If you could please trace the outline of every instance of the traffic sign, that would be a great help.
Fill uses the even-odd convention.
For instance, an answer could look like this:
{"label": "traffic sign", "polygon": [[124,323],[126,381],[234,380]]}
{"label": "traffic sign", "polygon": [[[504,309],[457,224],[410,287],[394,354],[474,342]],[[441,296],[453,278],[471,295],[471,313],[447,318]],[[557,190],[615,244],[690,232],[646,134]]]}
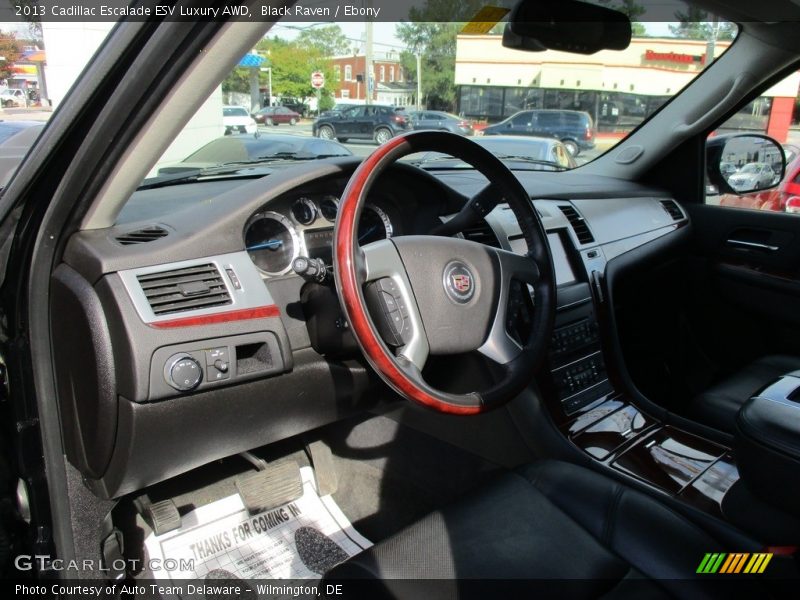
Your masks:
{"label": "traffic sign", "polygon": [[324,87],[325,81],[324,74],[318,71],[311,74],[311,84],[313,88],[318,89]]}

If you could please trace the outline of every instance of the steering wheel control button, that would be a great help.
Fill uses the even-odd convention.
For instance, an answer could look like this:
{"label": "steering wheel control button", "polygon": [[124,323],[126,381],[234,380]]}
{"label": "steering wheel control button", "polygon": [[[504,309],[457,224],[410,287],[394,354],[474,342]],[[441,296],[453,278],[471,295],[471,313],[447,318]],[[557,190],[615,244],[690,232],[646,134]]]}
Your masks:
{"label": "steering wheel control button", "polygon": [[410,333],[410,323],[405,305],[396,283],[390,278],[383,278],[375,282],[370,283],[366,288],[365,297],[376,328],[387,345],[398,347],[406,344],[404,336]]}
{"label": "steering wheel control button", "polygon": [[469,268],[462,262],[458,261],[452,261],[445,266],[443,274],[443,283],[446,293],[451,300],[458,304],[466,304],[473,298],[476,286],[476,282],[473,274]]}
{"label": "steering wheel control button", "polygon": [[381,291],[381,297],[385,306],[387,312],[390,313],[399,310],[398,306],[397,301],[392,295],[384,291]]}
{"label": "steering wheel control button", "polygon": [[180,391],[190,391],[194,389],[199,385],[203,378],[203,370],[200,364],[195,358],[188,354],[176,354],[169,358],[165,366],[165,378],[170,386]]}
{"label": "steering wheel control button", "polygon": [[391,313],[390,312],[389,316],[395,335],[402,336],[404,321],[403,317],[399,311],[395,311]]}

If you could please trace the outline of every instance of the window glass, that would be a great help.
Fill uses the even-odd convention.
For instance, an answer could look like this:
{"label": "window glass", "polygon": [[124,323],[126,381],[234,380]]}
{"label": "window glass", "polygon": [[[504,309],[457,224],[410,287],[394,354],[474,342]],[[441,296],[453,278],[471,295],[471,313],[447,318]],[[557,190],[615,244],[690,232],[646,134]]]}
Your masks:
{"label": "window glass", "polygon": [[528,126],[532,125],[533,117],[533,113],[529,112],[522,112],[515,116],[511,119],[511,123],[515,126]]}
{"label": "window glass", "polygon": [[[798,88],[800,84],[800,72],[794,72],[745,105],[712,132],[711,137],[735,134],[765,134],[778,142],[782,146],[787,165],[784,175],[780,177],[780,158],[773,146],[768,152],[730,152],[720,159],[719,170],[725,178],[742,186],[732,185],[730,189],[722,192],[708,182],[705,188],[706,203],[723,207],[781,212],[789,214],[800,214],[800,117]],[[755,192],[738,193],[736,189],[752,189],[756,187],[765,188]]]}

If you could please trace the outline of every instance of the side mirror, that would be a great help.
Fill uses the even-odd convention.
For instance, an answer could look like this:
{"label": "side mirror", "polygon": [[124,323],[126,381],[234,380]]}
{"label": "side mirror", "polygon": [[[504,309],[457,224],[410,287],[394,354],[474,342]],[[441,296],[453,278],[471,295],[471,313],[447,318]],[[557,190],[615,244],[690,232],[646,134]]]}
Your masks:
{"label": "side mirror", "polygon": [[783,149],[777,141],[765,135],[748,133],[723,135],[710,138],[706,143],[706,165],[708,181],[722,193],[743,194],[761,191],[776,186],[782,179],[785,172],[786,162]]}

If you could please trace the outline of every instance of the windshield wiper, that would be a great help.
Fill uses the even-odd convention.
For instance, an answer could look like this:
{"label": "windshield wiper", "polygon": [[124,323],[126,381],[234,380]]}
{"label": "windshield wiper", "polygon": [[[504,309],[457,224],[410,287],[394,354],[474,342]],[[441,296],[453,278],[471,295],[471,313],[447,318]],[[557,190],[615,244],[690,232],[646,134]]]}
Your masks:
{"label": "windshield wiper", "polygon": [[508,160],[548,166],[560,171],[567,170],[570,168],[553,161],[542,159],[536,159],[528,156],[520,155],[514,155],[498,154],[495,156],[501,160]]}
{"label": "windshield wiper", "polygon": [[285,160],[293,160],[304,161],[328,158],[350,156],[342,153],[330,154],[309,154],[308,153],[290,152],[280,152],[245,160],[226,162],[219,166],[240,166],[253,165]]}

